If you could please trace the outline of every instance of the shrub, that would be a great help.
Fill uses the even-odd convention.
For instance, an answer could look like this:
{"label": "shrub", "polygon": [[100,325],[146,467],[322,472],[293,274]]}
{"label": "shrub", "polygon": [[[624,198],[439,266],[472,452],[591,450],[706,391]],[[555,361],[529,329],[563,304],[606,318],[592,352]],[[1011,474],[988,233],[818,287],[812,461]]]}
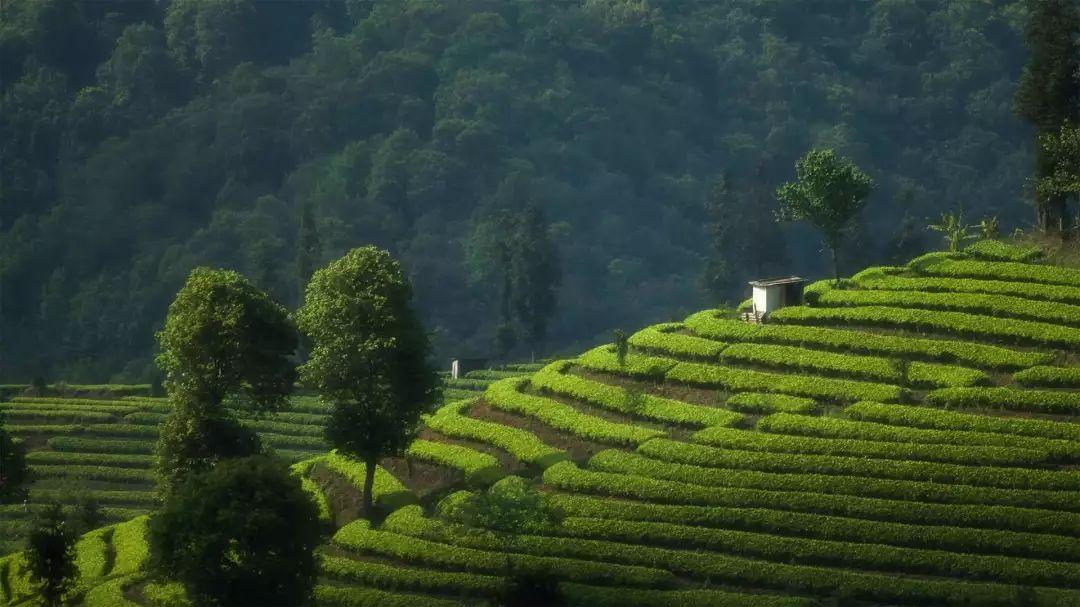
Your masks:
{"label": "shrub", "polygon": [[478,485],[487,485],[501,478],[504,474],[497,458],[491,455],[466,447],[458,445],[432,442],[422,439],[416,439],[406,451],[406,457],[422,460],[461,471],[468,482]]}
{"label": "shrub", "polygon": [[679,362],[666,375],[667,380],[735,391],[775,392],[839,402],[862,400],[897,401],[905,397],[905,391],[900,387],[877,383],[809,376],[802,376],[737,369],[697,363]]}
{"label": "shrub", "polygon": [[1041,248],[1036,245],[1027,246],[1007,243],[997,240],[985,239],[974,243],[965,248],[964,252],[972,257],[995,261],[1002,261],[1025,262],[1035,260],[1043,255]]}
{"label": "shrub", "polygon": [[521,379],[507,379],[493,383],[484,394],[485,401],[493,407],[515,413],[533,417],[554,428],[589,440],[620,445],[635,445],[657,436],[664,436],[665,432],[633,425],[615,422],[581,412],[571,406],[546,398],[525,394],[520,391],[529,381]]}
{"label": "shrub", "polygon": [[[407,504],[415,502],[416,498],[398,479],[380,466],[376,468],[373,485],[372,498],[375,503],[387,510],[393,510]],[[366,470],[365,464],[355,459],[344,456],[334,451],[315,460],[332,471],[342,476],[358,489],[363,489]]]}
{"label": "shrub", "polygon": [[641,378],[661,379],[666,371],[672,367],[676,361],[633,352],[627,354],[624,364],[620,365],[612,346],[606,345],[594,348],[579,356],[576,362],[584,367],[592,370]]}
{"label": "shrub", "polygon": [[138,581],[130,576],[117,578],[112,578],[92,588],[86,593],[85,600],[86,607],[140,607],[138,604],[126,598],[124,589]]}
{"label": "shrub", "polygon": [[889,359],[874,357],[835,353],[792,346],[745,343],[736,343],[725,349],[722,355],[723,362],[736,362],[803,372],[814,372],[847,376],[863,379],[898,382],[902,379],[893,367]]}
{"label": "shrub", "polygon": [[594,406],[641,418],[662,422],[695,426],[732,425],[742,420],[743,416],[716,408],[693,404],[643,393],[636,393],[626,389],[567,374],[571,361],[559,361],[549,365],[531,377],[529,382],[542,391],[578,399]]}
{"label": "shrub", "polygon": [[959,366],[929,363],[914,361],[907,366],[907,381],[914,385],[934,387],[963,387],[990,384],[990,379],[987,374],[979,370]]}
{"label": "shrub", "polygon": [[777,343],[817,347],[832,350],[870,353],[898,357],[956,362],[994,369],[1008,369],[1023,368],[1052,361],[1054,356],[1048,353],[1017,351],[996,346],[951,340],[940,340],[871,333],[862,331],[817,327],[768,324],[756,325],[717,317],[716,311],[708,310],[689,316],[684,323],[696,333],[713,339],[748,342]]}
{"label": "shrub", "polygon": [[[1014,417],[1006,418],[939,410],[922,407],[889,405],[870,402],[860,402],[846,408],[844,413],[854,419],[893,425],[938,430],[947,430],[979,433],[997,433],[1042,439],[1037,442],[1026,441],[1025,447],[1038,445],[1054,453],[1070,446],[1067,441],[1080,441],[1080,424]],[[1073,453],[1080,454],[1080,446],[1071,448]],[[1006,442],[1010,441],[1009,437],[999,437]],[[989,434],[988,438],[994,439],[994,434]]]}
{"label": "shrub", "polygon": [[105,527],[86,533],[75,545],[75,564],[79,574],[79,578],[81,586],[87,586],[92,582],[108,573],[107,568],[107,554],[111,537],[114,529],[110,527]]}
{"label": "shrub", "polygon": [[73,465],[89,465],[101,467],[140,468],[150,468],[153,464],[153,458],[148,455],[114,454],[104,453],[82,453],[58,451],[35,451],[27,454],[27,462],[34,464]]}
{"label": "shrub", "polygon": [[707,339],[681,334],[674,332],[683,328],[682,323],[666,323],[645,328],[633,334],[629,339],[629,344],[639,350],[671,356],[680,356],[697,359],[710,360],[715,360],[725,348],[726,344]]}
{"label": "shrub", "polygon": [[34,465],[30,467],[35,476],[41,478],[63,478],[128,483],[154,484],[155,476],[151,469],[123,468],[104,466],[76,465]]}
{"label": "shrub", "polygon": [[1007,387],[958,387],[934,390],[927,394],[923,402],[928,405],[945,408],[955,407],[964,408],[986,407],[1020,411],[1030,411],[1071,415],[1080,414],[1080,393],[1048,390],[1023,390]]}
{"label": "shrub", "polygon": [[722,449],[658,438],[638,447],[637,452],[652,458],[669,462],[690,464],[707,467],[772,472],[787,472],[844,476],[861,476],[874,478],[925,481],[935,483],[1021,489],[1080,490],[1080,473],[1068,471],[960,465],[950,463],[873,459],[863,453],[844,456],[813,454],[802,454],[794,458],[786,453]]}
{"label": "shrub", "polygon": [[625,520],[655,521],[703,527],[716,527],[858,542],[868,544],[882,544],[969,553],[983,553],[1074,562],[1080,554],[1080,546],[1065,536],[928,524],[895,523],[764,508],[659,504],[610,499],[560,493],[550,496],[551,505],[567,516]]}
{"label": "shrub", "polygon": [[1075,304],[1080,304],[1080,287],[991,280],[935,277],[875,276],[860,280],[858,284],[865,289],[899,291],[982,293],[1015,296],[1028,299]]}
{"label": "shrub", "polygon": [[903,523],[958,526],[1071,536],[1080,533],[1080,517],[1074,513],[999,506],[908,502],[851,495],[804,492],[790,492],[732,487],[711,487],[634,475],[580,469],[571,462],[561,462],[545,470],[543,480],[547,485],[568,491],[634,499],[654,503],[712,506],[753,507]]}
{"label": "shrub", "polygon": [[809,414],[817,411],[819,406],[811,399],[778,394],[743,392],[734,395],[727,399],[725,404],[728,408],[747,413],[765,413],[784,412]]}
{"label": "shrub", "polygon": [[601,471],[637,475],[713,487],[754,488],[775,491],[787,491],[879,497],[886,499],[931,503],[994,505],[1069,511],[1079,508],[1073,492],[1061,491],[1005,489],[942,484],[930,482],[805,473],[769,473],[747,470],[709,468],[701,466],[666,462],[623,451],[607,450],[596,454],[589,460],[589,468]]}
{"label": "shrub", "polygon": [[1013,374],[1013,381],[1025,386],[1067,388],[1080,388],[1080,368],[1075,367],[1036,366]]}
{"label": "shrub", "polygon": [[153,454],[155,445],[154,441],[69,437],[60,436],[47,439],[47,447],[54,451],[117,454]]}
{"label": "shrub", "polygon": [[982,278],[999,280],[1080,286],[1080,269],[1055,266],[1012,262],[983,261],[966,259],[939,259],[920,267],[923,273],[940,276],[968,278]]}
{"label": "shrub", "polygon": [[733,449],[786,453],[853,456],[886,459],[932,461],[977,465],[1002,465],[1013,466],[1036,465],[1045,463],[1049,456],[1046,451],[1026,448],[890,442],[842,438],[819,438],[811,436],[796,436],[717,427],[703,429],[693,435],[692,440],[697,443]]}
{"label": "shrub", "polygon": [[333,605],[343,607],[464,607],[464,603],[452,600],[421,595],[393,592],[370,588],[361,588],[320,585],[315,587],[315,597],[318,605]]}
{"label": "shrub", "polygon": [[786,596],[775,596],[764,594],[742,594],[733,592],[716,590],[656,590],[623,588],[566,583],[561,586],[570,604],[594,607],[683,607],[690,605],[697,607],[813,607],[819,604],[811,599]]}
{"label": "shrub", "polygon": [[456,572],[446,572],[429,569],[412,568],[366,560],[357,560],[327,555],[322,558],[322,573],[327,576],[357,582],[366,585],[397,590],[416,590],[440,592],[463,595],[494,595],[502,591],[506,584],[503,578],[490,575]]}
{"label": "shrub", "polygon": [[817,304],[825,306],[880,306],[937,310],[949,310],[984,315],[1027,319],[1051,323],[1080,324],[1080,306],[1056,302],[1038,301],[1006,295],[959,292],[945,293],[890,290],[834,290],[822,295]]}
{"label": "shrub", "polygon": [[569,457],[564,451],[546,445],[532,433],[525,430],[467,417],[460,413],[472,403],[469,401],[458,401],[444,406],[425,421],[430,428],[447,436],[476,441],[494,446],[506,451],[513,457],[522,462],[543,468]]}
{"label": "shrub", "polygon": [[115,552],[115,560],[110,575],[135,573],[143,567],[149,557],[149,545],[147,539],[148,516],[142,516],[123,523],[116,525],[111,539]]}

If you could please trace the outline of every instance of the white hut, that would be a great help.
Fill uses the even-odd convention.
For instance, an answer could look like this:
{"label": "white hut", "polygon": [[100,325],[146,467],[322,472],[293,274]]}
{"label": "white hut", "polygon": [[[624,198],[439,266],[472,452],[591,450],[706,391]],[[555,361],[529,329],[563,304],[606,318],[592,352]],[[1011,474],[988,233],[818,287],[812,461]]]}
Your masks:
{"label": "white hut", "polygon": [[803,301],[803,292],[806,280],[800,277],[792,276],[788,277],[750,281],[753,292],[752,302],[753,306],[752,310],[754,319],[759,320],[771,312],[788,305],[801,305]]}

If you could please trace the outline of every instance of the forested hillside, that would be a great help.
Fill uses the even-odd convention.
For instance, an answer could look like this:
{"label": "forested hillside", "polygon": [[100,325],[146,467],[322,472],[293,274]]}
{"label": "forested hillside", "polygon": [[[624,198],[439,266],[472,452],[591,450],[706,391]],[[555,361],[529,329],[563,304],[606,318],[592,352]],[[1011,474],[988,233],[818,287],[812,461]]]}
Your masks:
{"label": "forested hillside", "polygon": [[237,269],[286,304],[295,305],[308,271],[363,243],[386,247],[408,268],[419,306],[440,354],[491,351],[499,303],[481,252],[487,219],[537,203],[545,211],[564,274],[547,347],[576,352],[616,327],[643,326],[715,304],[700,280],[711,250],[709,193],[720,174],[727,174],[725,251],[711,275],[729,300],[741,299],[743,282],[757,273],[824,273],[817,235],[771,222],[776,186],[792,178],[794,161],[813,146],[833,146],[877,182],[846,269],[907,259],[929,247],[926,219],[962,204],[970,219],[997,214],[1005,231],[1029,223],[1024,182],[1031,169],[1030,131],[1012,112],[1012,97],[1024,60],[1021,5],[1013,1],[881,0],[862,2],[765,0],[665,1],[400,0],[329,2],[9,0],[0,5],[0,285],[0,377],[145,382],[152,374],[153,333],[190,268],[203,264]]}

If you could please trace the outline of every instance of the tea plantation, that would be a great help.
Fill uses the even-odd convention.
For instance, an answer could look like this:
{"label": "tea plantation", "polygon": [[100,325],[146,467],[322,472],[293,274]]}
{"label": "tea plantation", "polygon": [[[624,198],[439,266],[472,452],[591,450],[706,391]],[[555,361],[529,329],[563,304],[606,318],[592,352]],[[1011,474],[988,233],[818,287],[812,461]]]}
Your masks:
{"label": "tea plantation", "polygon": [[[604,606],[1015,605],[1080,606],[1080,270],[1040,264],[1031,249],[984,241],[962,253],[925,255],[904,267],[870,268],[839,284],[817,283],[807,291],[807,305],[776,310],[763,325],[744,323],[734,311],[704,310],[678,322],[647,327],[632,335],[624,361],[606,344],[568,360],[482,373],[450,384],[445,404],[426,418],[424,431],[405,457],[385,460],[376,474],[374,498],[385,518],[374,523],[356,516],[365,466],[326,450],[320,435],[327,408],[312,397],[296,397],[288,411],[247,422],[282,456],[287,457],[321,507],[327,530],[317,601],[325,606],[448,606],[488,604],[508,584],[507,569],[554,574],[570,604]],[[144,579],[146,514],[154,508],[151,448],[167,408],[163,400],[132,396],[106,400],[15,397],[2,404],[10,430],[27,444],[34,475],[28,503],[2,507],[3,550],[16,550],[27,519],[45,501],[94,494],[113,524],[84,535],[77,547],[82,603],[90,607],[184,605],[183,590]],[[469,496],[511,482],[520,477],[548,496],[559,520],[543,528],[509,538],[492,530],[467,526],[447,513]],[[18,606],[29,599],[17,552],[0,560],[0,598]]]}

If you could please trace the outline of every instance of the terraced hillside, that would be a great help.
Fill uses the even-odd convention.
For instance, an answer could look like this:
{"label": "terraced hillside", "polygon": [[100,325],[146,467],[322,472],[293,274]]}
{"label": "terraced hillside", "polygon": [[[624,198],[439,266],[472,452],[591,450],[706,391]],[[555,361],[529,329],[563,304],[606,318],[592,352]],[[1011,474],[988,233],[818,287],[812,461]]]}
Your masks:
{"label": "terraced hillside", "polygon": [[[1030,250],[984,241],[962,253],[925,255],[904,267],[868,269],[835,287],[821,282],[808,289],[808,305],[778,310],[762,326],[740,322],[732,311],[706,310],[679,322],[648,326],[630,337],[630,353],[622,362],[606,344],[571,360],[555,361],[529,376],[500,378],[475,395],[450,402],[426,419],[425,431],[404,460],[387,460],[378,471],[374,496],[386,518],[375,523],[356,518],[357,493],[365,468],[331,452],[294,465],[323,505],[328,531],[318,596],[320,605],[475,605],[488,603],[507,583],[507,566],[555,575],[571,604],[635,606],[690,605],[1080,605],[1080,364],[1080,270],[1039,264]],[[84,536],[79,553],[87,605],[165,605],[179,590],[145,583],[137,569],[146,552],[139,518]],[[520,477],[544,493],[560,521],[514,537],[462,525],[446,513],[468,494],[487,490]],[[7,597],[20,594],[13,555],[0,563],[0,586]]]}

